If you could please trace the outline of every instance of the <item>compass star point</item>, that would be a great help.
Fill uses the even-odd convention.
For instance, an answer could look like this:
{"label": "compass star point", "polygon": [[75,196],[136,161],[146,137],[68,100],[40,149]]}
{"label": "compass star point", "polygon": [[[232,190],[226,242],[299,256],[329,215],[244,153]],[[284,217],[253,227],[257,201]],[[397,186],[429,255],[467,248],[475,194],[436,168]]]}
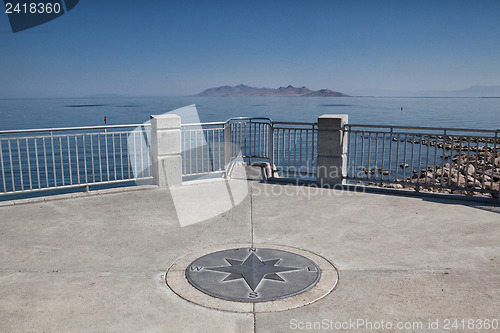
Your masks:
{"label": "compass star point", "polygon": [[221,281],[225,282],[239,279],[243,279],[253,292],[256,289],[263,279],[285,282],[285,280],[280,276],[277,273],[299,270],[302,268],[282,266],[274,266],[282,259],[274,259],[262,261],[254,252],[251,252],[249,256],[243,261],[235,259],[225,258],[226,262],[230,263],[230,266],[224,266],[207,268],[207,270],[217,271],[230,274]]}
{"label": "compass star point", "polygon": [[264,278],[266,279],[278,281],[285,282],[285,281],[282,277],[275,273],[270,273],[272,274],[267,274]]}

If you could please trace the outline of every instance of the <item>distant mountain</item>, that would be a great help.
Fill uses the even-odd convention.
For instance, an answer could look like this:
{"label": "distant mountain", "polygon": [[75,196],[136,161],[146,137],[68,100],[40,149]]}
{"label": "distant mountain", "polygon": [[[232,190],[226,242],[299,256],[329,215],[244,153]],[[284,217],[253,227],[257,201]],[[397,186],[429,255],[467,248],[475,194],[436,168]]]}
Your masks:
{"label": "distant mountain", "polygon": [[348,95],[338,92],[327,89],[319,89],[321,90],[313,91],[301,96],[308,97],[349,97]]}
{"label": "distant mountain", "polygon": [[348,97],[348,95],[327,89],[323,89],[316,91],[310,89],[304,86],[299,88],[290,85],[286,87],[281,87],[276,89],[270,88],[262,88],[252,87],[241,84],[236,86],[223,86],[207,89],[194,96],[203,97],[243,97],[266,96],[279,96],[292,97],[296,96],[301,97]]}

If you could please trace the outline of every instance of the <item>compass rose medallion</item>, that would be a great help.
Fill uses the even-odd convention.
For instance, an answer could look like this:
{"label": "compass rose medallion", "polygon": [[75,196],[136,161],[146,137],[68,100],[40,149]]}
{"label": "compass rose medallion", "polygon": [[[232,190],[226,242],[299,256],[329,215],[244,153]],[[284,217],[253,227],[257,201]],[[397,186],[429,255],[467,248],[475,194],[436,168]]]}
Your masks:
{"label": "compass rose medallion", "polygon": [[275,259],[263,261],[252,251],[249,256],[243,261],[225,258],[225,260],[232,266],[226,266],[207,268],[208,270],[231,273],[222,281],[229,281],[242,278],[254,292],[262,279],[268,279],[278,281],[287,282],[276,273],[280,272],[284,272],[297,270],[301,269],[296,267],[274,266],[282,259]]}
{"label": "compass rose medallion", "polygon": [[320,269],[312,260],[297,254],[281,250],[257,248],[241,248],[215,252],[196,259],[186,268],[186,276],[189,282],[196,288],[209,295],[233,301],[254,302],[268,301],[292,296],[303,292],[313,287],[318,281],[320,277]]}

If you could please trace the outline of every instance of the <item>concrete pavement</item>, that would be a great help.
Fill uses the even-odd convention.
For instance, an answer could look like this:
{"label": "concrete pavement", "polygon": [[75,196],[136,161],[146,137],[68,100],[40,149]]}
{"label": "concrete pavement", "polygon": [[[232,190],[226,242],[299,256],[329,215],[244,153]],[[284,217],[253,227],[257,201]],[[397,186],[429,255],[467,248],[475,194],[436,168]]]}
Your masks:
{"label": "concrete pavement", "polygon": [[[129,191],[118,191],[69,199],[0,206],[0,332],[285,332],[311,328],[328,331],[442,332],[449,320],[466,320],[456,331],[498,331],[491,329],[469,329],[467,320],[500,320],[500,217],[498,207],[464,201],[322,189],[295,185],[263,183],[252,175],[247,196],[231,209],[201,222],[181,227],[173,199],[178,191],[184,196],[203,197],[198,193],[220,188],[220,184],[204,183],[167,190],[150,189]],[[325,297],[309,305],[287,311],[260,313],[236,313],[211,309],[191,303],[175,294],[165,283],[165,272],[178,257],[215,245],[231,243],[262,243],[289,246],[313,252],[334,264],[339,271],[339,281],[335,289]]]}

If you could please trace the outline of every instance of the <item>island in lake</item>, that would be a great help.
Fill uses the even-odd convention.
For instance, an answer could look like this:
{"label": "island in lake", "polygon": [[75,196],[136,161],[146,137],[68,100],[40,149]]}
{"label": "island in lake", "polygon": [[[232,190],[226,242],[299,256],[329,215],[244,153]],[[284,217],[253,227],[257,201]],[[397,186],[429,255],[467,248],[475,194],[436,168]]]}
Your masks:
{"label": "island in lake", "polygon": [[299,88],[290,85],[287,87],[281,87],[276,89],[272,88],[262,88],[252,87],[242,84],[235,86],[223,86],[207,89],[194,96],[203,97],[244,97],[267,96],[301,97],[350,97],[343,93],[327,89],[322,89],[315,91],[304,86]]}

